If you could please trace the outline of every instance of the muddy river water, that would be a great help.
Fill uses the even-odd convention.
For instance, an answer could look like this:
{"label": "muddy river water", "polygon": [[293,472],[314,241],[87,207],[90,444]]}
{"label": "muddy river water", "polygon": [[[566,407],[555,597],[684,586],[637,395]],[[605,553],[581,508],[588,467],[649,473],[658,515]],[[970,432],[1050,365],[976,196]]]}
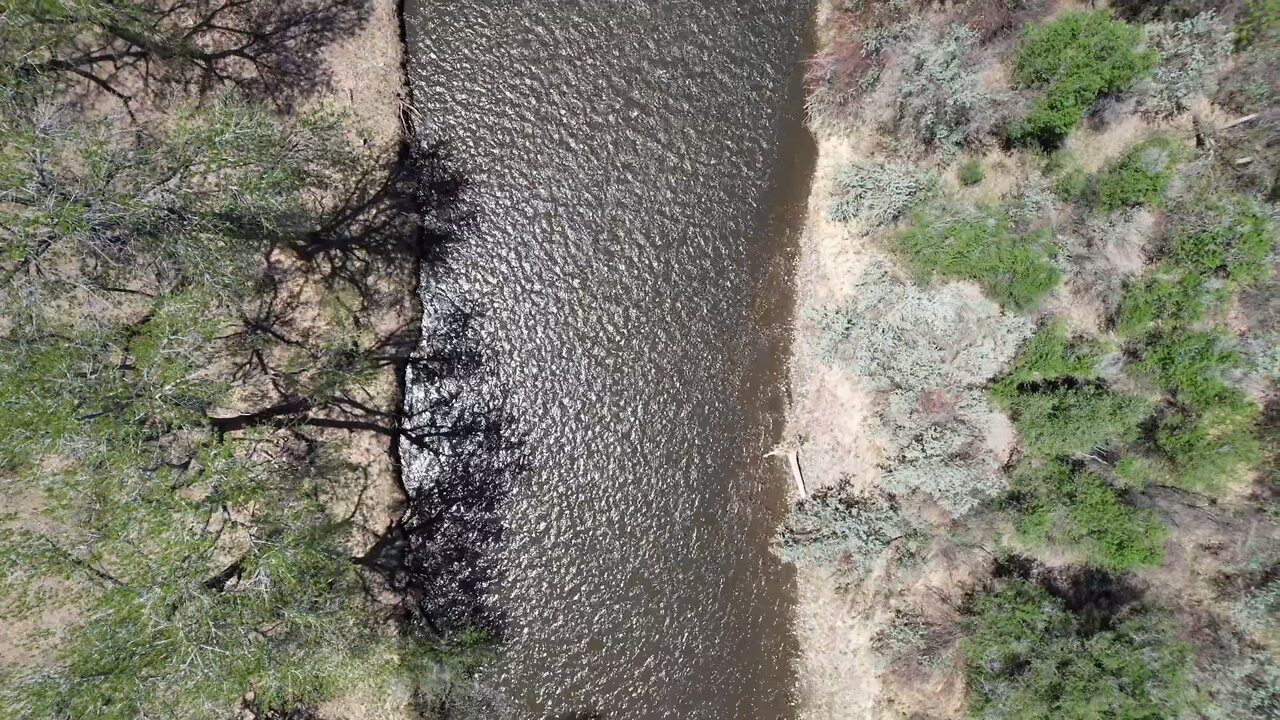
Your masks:
{"label": "muddy river water", "polygon": [[[405,7],[410,74],[424,142],[442,143],[465,180],[470,218],[442,265],[424,273],[421,290],[429,324],[448,308],[467,308],[484,369],[468,376],[457,391],[504,408],[522,479],[500,506],[501,541],[492,547],[496,581],[481,586],[501,619],[502,653],[485,675],[512,718],[761,719],[792,717],[795,643],[788,630],[793,578],[767,549],[788,481],[782,462],[762,457],[779,437],[783,416],[795,233],[803,211],[812,152],[802,126],[800,72],[813,8],[804,0],[410,0]],[[408,450],[406,473],[428,479],[439,456]],[[411,374],[409,406],[425,403]]]}

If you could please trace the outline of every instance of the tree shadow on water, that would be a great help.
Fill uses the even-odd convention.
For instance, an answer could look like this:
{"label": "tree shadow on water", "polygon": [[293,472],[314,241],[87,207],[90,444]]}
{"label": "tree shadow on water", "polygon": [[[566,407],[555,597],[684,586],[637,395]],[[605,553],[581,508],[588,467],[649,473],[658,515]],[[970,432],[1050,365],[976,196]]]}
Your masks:
{"label": "tree shadow on water", "polygon": [[[395,422],[394,451],[401,462],[405,509],[363,560],[406,602],[405,611],[432,635],[442,639],[463,631],[480,631],[490,642],[502,641],[503,620],[491,597],[498,578],[497,555],[503,541],[506,503],[526,472],[524,449],[506,400],[485,391],[486,354],[476,331],[476,315],[469,308],[436,303],[426,308],[420,332],[409,332],[393,344],[404,405]],[[325,232],[301,252],[326,265],[326,273],[335,278],[363,275],[363,262],[388,258],[395,260],[411,256],[424,275],[441,271],[445,259],[475,218],[465,199],[468,186],[446,145],[434,144],[404,152],[399,174],[386,182],[383,203],[401,211],[357,213],[373,222],[344,224],[358,232]],[[412,209],[421,219],[412,236],[386,230],[402,212]],[[383,242],[369,243],[365,231]],[[369,257],[370,247],[383,253]]]}

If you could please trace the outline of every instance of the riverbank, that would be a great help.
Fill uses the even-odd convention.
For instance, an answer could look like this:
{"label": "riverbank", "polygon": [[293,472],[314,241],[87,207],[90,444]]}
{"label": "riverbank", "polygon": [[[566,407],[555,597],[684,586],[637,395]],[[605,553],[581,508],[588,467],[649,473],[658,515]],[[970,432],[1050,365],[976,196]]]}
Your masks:
{"label": "riverbank", "polygon": [[[798,264],[789,417],[782,449],[798,452],[807,494],[780,531],[780,553],[797,565],[798,702],[804,720],[967,717],[984,700],[965,684],[975,671],[965,632],[981,619],[982,599],[1014,586],[1037,585],[1067,603],[1098,603],[1111,618],[1168,614],[1183,620],[1147,657],[1184,643],[1195,657],[1168,675],[1196,686],[1224,716],[1275,705],[1260,664],[1275,647],[1269,631],[1241,624],[1241,604],[1268,592],[1257,568],[1271,567],[1277,546],[1275,522],[1263,518],[1270,490],[1266,460],[1227,462],[1215,490],[1184,479],[1193,470],[1134,429],[1095,429],[1099,422],[1152,428],[1174,414],[1166,390],[1134,367],[1148,350],[1122,326],[1122,299],[1167,251],[1203,177],[1218,177],[1214,190],[1275,217],[1274,196],[1244,173],[1258,160],[1241,149],[1273,129],[1243,140],[1238,118],[1274,110],[1240,104],[1216,79],[1275,50],[1265,44],[1232,56],[1222,37],[1243,16],[1205,2],[1200,16],[1127,7],[1126,23],[1106,26],[1120,38],[1126,33],[1157,71],[1097,102],[1086,119],[1051,150],[1003,139],[1037,101],[1036,89],[1017,84],[1011,65],[1025,31],[1088,8],[1076,2],[973,2],[940,8],[912,2],[870,6],[822,1],[818,11],[819,51],[811,66],[809,107],[819,150]],[[1068,506],[1076,490],[1068,484],[1033,506],[1043,442],[999,380],[1025,360],[1018,352],[1056,332],[1097,354],[1099,365],[1080,370],[1113,415],[1104,420],[1060,404],[1040,419],[1058,433],[1090,436],[1052,446],[1098,506]],[[961,242],[928,235],[973,217],[975,231],[1003,226],[1013,239],[990,235],[955,256],[979,267],[985,246],[1026,243],[1022,270],[941,269],[902,250],[904,235],[918,242]],[[1160,201],[1096,199],[1115,168],[1166,138],[1185,148],[1175,180],[1162,180]],[[1210,311],[1199,329],[1222,317],[1229,346],[1248,349],[1274,331],[1273,320],[1243,321],[1238,310]],[[1262,372],[1242,370],[1224,377],[1251,413],[1274,402],[1275,388]],[[1040,265],[1040,288],[1011,290],[1001,278]],[[1129,453],[1153,475],[1141,480],[1118,479],[1114,468]],[[1232,694],[1233,676],[1261,688],[1250,702]],[[1233,303],[1257,303],[1246,288]],[[1046,390],[1017,386],[1028,398]],[[1108,520],[1089,519],[1105,504]],[[1264,420],[1249,432],[1270,433]],[[1062,705],[1051,715],[1075,717]]]}

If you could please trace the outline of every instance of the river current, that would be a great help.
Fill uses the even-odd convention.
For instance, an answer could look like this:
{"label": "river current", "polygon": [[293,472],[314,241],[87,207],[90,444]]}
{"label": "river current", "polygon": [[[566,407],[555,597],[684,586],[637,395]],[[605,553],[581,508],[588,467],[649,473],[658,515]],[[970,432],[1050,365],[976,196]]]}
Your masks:
{"label": "river current", "polygon": [[[500,624],[502,655],[484,674],[512,718],[759,719],[792,717],[795,643],[788,630],[794,579],[767,549],[788,481],[781,462],[765,457],[782,427],[795,234],[806,194],[811,151],[802,124],[800,72],[812,7],[803,0],[410,0],[405,8],[410,74],[422,142],[445,148],[453,168],[465,177],[467,216],[445,258],[422,274],[426,354],[443,315],[463,308],[481,358],[479,370],[456,382],[452,392],[503,414],[515,481],[497,506],[501,537],[487,552],[495,569],[492,582],[476,581]],[[447,457],[407,447],[406,476],[427,484]],[[407,411],[426,411],[432,400],[411,371]]]}

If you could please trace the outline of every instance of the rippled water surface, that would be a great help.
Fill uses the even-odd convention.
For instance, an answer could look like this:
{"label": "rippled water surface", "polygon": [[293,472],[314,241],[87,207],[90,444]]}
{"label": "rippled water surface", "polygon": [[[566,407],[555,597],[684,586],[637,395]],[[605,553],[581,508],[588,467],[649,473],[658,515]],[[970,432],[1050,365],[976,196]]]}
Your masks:
{"label": "rippled water surface", "polygon": [[[789,238],[806,191],[797,73],[811,8],[801,0],[417,0],[406,7],[413,94],[429,141],[444,141],[469,184],[466,198],[475,216],[443,267],[425,272],[422,289],[429,325],[448,307],[473,313],[484,369],[463,381],[463,393],[505,407],[525,478],[502,512],[504,532],[495,556],[501,579],[491,588],[506,639],[503,658],[488,673],[518,718],[789,718],[794,644],[787,633],[790,577],[766,548],[786,478],[779,464],[762,458],[780,429],[791,254]],[[427,478],[438,457],[409,451],[409,474]],[[425,403],[421,388],[410,394],[410,410]]]}

